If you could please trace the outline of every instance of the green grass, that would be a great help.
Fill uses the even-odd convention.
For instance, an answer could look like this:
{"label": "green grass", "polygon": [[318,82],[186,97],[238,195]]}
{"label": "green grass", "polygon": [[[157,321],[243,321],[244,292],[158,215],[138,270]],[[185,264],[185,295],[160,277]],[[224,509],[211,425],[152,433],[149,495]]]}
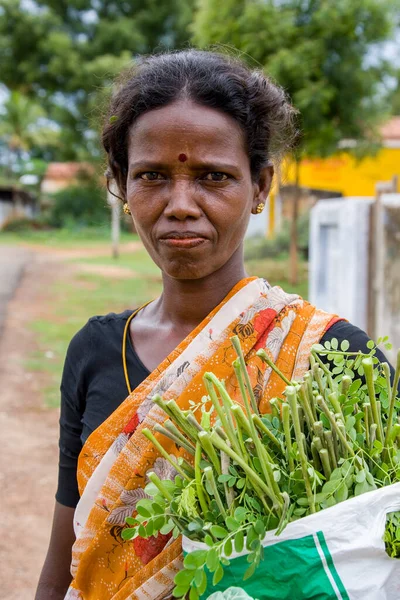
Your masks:
{"label": "green grass", "polygon": [[70,262],[78,262],[82,264],[106,266],[112,266],[123,267],[131,270],[135,273],[146,276],[150,276],[161,275],[160,270],[151,259],[145,249],[140,249],[134,252],[127,250],[126,251],[122,245],[120,256],[116,259],[109,255],[105,256],[99,256],[81,259],[74,259]]}
{"label": "green grass", "polygon": [[[108,225],[103,227],[85,227],[73,229],[68,228],[62,229],[40,230],[27,230],[19,232],[10,232],[0,231],[0,244],[4,244],[17,245],[21,243],[25,243],[45,245],[50,247],[71,248],[75,248],[79,243],[79,247],[95,246],[98,244],[104,244],[110,241],[110,229]],[[121,231],[121,243],[138,240],[138,236],[128,232]]]}
{"label": "green grass", "polygon": [[55,283],[50,292],[54,309],[47,318],[35,321],[30,326],[35,333],[39,344],[39,350],[33,353],[26,362],[26,368],[32,371],[38,371],[47,373],[49,380],[49,385],[44,391],[44,400],[46,405],[50,407],[57,407],[59,403],[59,388],[64,360],[68,345],[74,334],[87,322],[88,318],[94,315],[117,312],[136,307],[160,293],[161,283],[144,278],[134,278],[130,280],[110,280],[104,276],[80,273],[75,275],[72,281]]}

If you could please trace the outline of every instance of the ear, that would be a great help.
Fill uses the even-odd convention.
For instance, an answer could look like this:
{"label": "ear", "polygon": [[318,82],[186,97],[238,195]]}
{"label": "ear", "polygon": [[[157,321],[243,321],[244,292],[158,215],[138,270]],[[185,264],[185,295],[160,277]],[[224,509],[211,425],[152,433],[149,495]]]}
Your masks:
{"label": "ear", "polygon": [[262,169],[259,176],[258,181],[254,185],[254,192],[252,210],[252,214],[257,214],[257,206],[261,203],[265,204],[269,193],[271,188],[272,183],[274,174],[274,167],[270,164]]}

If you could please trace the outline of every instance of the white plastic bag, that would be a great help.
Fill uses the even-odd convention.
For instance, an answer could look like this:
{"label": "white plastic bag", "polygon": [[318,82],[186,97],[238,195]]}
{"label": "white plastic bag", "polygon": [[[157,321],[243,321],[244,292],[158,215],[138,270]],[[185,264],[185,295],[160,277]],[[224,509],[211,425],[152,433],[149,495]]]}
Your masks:
{"label": "white plastic bag", "polygon": [[[400,483],[361,495],[289,524],[278,537],[270,531],[263,540],[264,559],[251,579],[243,581],[242,577],[248,565],[246,558],[247,551],[230,556],[230,567],[225,567],[225,576],[218,585],[213,587],[209,577],[209,585],[203,597],[207,598],[213,592],[222,591],[233,585],[242,588],[252,597],[261,600],[400,600],[400,559],[393,559],[386,554],[383,538],[387,513],[400,510]],[[183,551],[187,552],[206,547],[202,544],[183,538]]]}
{"label": "white plastic bag", "polygon": [[243,589],[236,587],[230,587],[224,592],[217,592],[212,594],[207,600],[256,600],[250,597]]}

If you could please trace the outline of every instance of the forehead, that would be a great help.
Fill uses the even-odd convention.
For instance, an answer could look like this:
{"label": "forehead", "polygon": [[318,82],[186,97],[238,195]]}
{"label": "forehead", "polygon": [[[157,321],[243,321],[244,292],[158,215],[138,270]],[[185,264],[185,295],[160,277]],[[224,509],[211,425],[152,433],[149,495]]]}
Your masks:
{"label": "forehead", "polygon": [[208,107],[204,107],[188,101],[180,101],[158,109],[152,110],[140,116],[130,129],[128,150],[130,159],[143,159],[145,154],[147,160],[153,156],[160,160],[175,157],[176,161],[181,153],[187,154],[189,160],[194,157],[205,159],[216,157],[239,161],[248,159],[244,134],[239,124],[230,116],[218,110]]}

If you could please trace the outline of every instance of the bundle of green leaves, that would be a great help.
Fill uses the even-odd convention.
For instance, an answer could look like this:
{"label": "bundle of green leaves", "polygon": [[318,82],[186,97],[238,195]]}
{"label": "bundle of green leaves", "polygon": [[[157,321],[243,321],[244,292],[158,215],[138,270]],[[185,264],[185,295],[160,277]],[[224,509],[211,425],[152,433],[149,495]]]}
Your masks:
{"label": "bundle of green leaves", "polygon": [[[363,493],[400,481],[400,400],[397,395],[400,372],[400,350],[397,356],[395,380],[391,382],[389,365],[377,361],[375,344],[370,343],[368,354],[349,352],[349,342],[336,340],[312,347],[310,367],[301,381],[291,382],[276,367],[263,349],[257,355],[282,377],[286,384],[284,398],[273,398],[270,402],[271,412],[263,415],[259,413],[239,340],[235,336],[232,341],[238,357],[233,364],[241,395],[240,403],[230,397],[223,383],[212,373],[205,373],[204,382],[207,393],[198,404],[192,403],[190,411],[182,411],[174,400],[165,402],[159,395],[154,398],[155,403],[163,409],[168,417],[163,425],[156,425],[155,434],[144,428],[143,433],[175,468],[177,474],[174,481],[161,481],[155,473],[149,473],[148,497],[137,503],[137,515],[129,518],[121,536],[126,540],[162,534],[182,535],[205,544],[204,548],[185,555],[182,571],[176,575],[174,597],[197,600],[207,588],[207,571],[212,574],[214,586],[221,580],[232,553],[247,550],[249,566],[244,578],[252,577],[263,556],[262,542],[267,531],[276,530],[277,536],[288,523]],[[385,539],[388,554],[399,557],[400,539],[399,514],[391,514],[386,528]],[[179,458],[172,457],[163,449],[162,436],[168,437],[182,450]],[[322,359],[328,356],[328,366]]]}

